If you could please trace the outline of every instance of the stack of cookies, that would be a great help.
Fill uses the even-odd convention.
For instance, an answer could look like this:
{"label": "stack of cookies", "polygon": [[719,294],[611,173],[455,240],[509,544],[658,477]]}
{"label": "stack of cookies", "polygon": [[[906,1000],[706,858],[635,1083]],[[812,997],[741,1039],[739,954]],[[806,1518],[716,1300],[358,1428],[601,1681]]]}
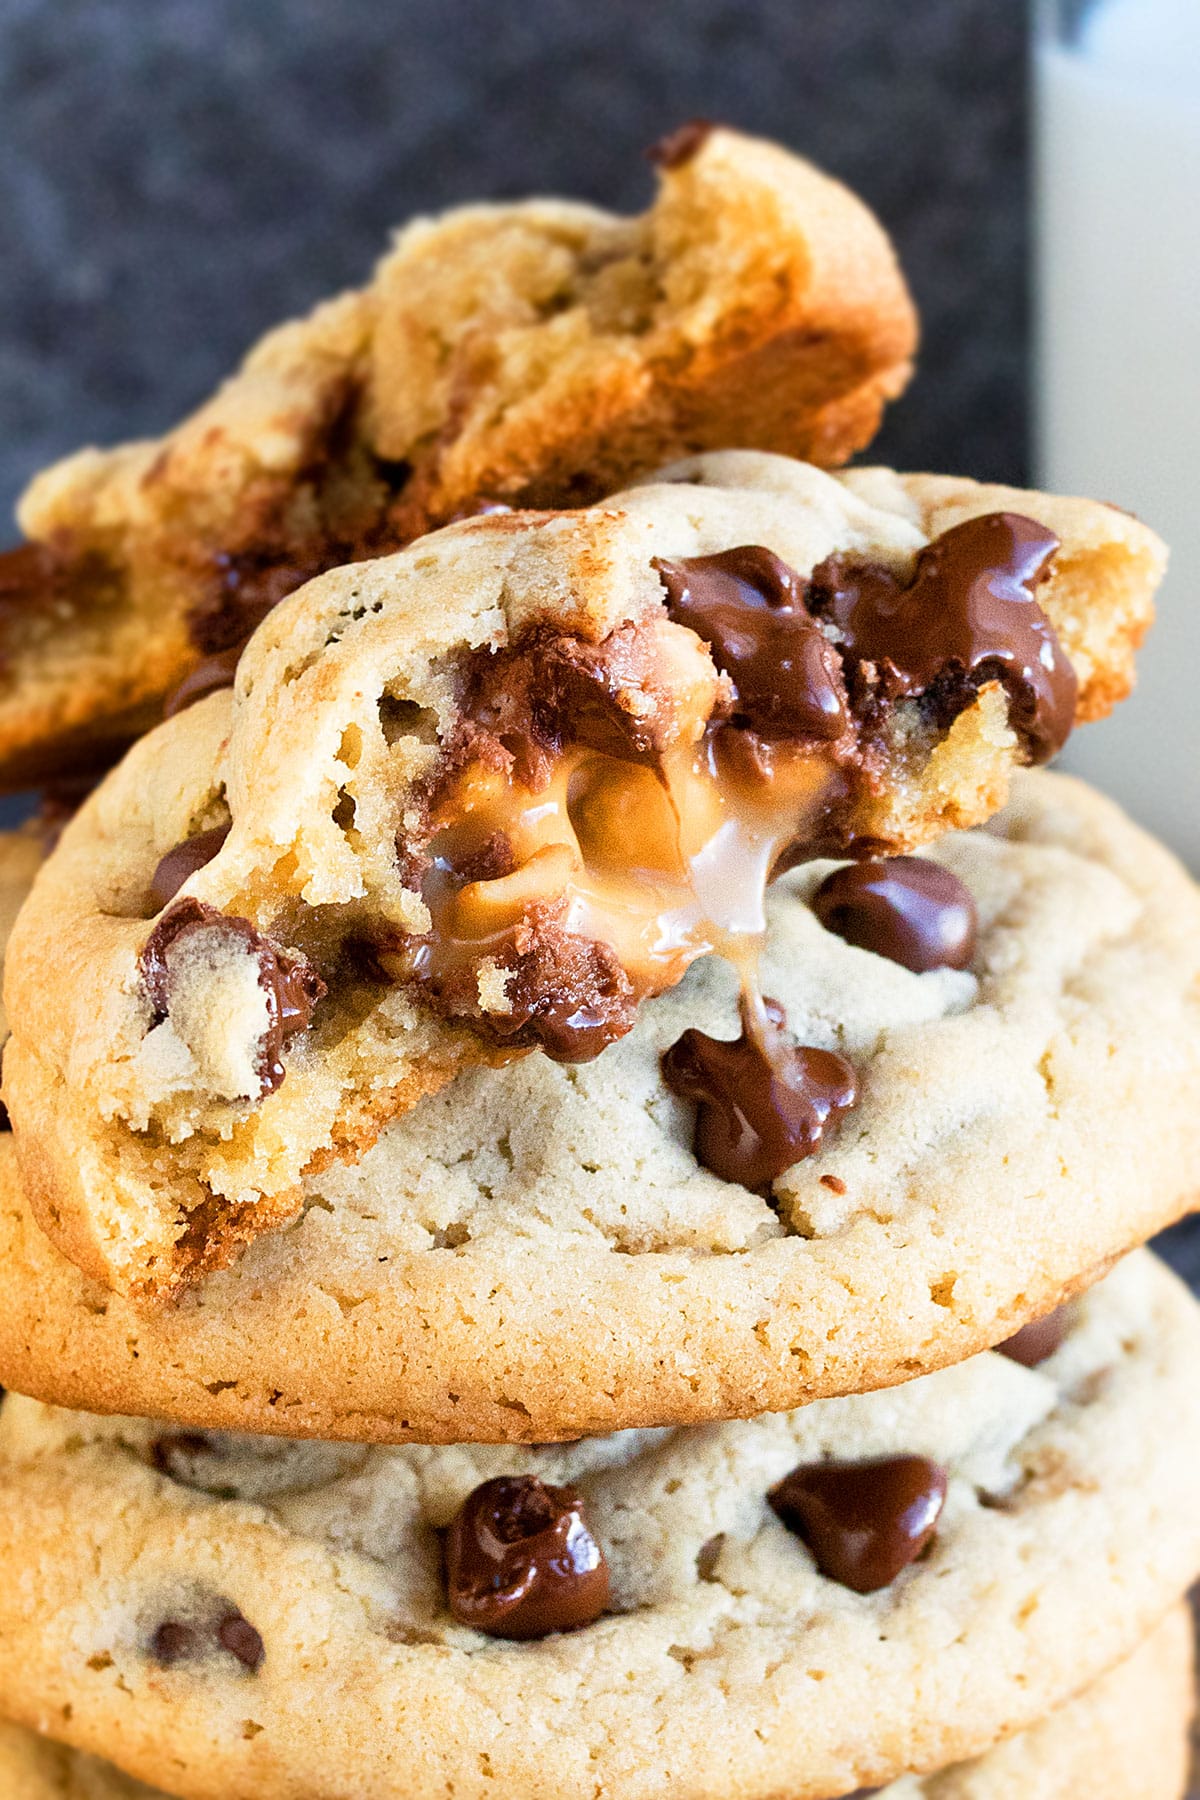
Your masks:
{"label": "stack of cookies", "polygon": [[784,151],[728,132],[690,126],[659,147],[660,196],[635,220],[560,203],[473,207],[407,228],[369,285],[272,334],[198,414],[160,441],[83,453],[36,479],[20,510],[27,541],[1,563],[0,772],[45,787],[44,832],[9,837],[0,869],[7,1011],[0,1197],[0,1706],[4,1794],[271,1800],[808,1800],[885,1791],[891,1800],[1180,1800],[1191,1699],[1191,1635],[1181,1598],[1200,1569],[1200,1306],[1140,1243],[1189,1208],[1200,1158],[1200,895],[1172,858],[1094,792],[1036,767],[1127,693],[1165,558],[1155,534],[1115,506],[844,464],[909,375],[914,313],[884,234],[854,197]]}

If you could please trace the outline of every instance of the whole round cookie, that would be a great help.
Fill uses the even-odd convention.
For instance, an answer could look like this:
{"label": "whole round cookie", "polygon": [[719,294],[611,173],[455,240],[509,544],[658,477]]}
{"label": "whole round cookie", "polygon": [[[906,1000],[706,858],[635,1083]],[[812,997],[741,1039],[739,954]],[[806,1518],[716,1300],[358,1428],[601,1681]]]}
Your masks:
{"label": "whole round cookie", "polygon": [[354,1167],[335,1163],[306,1179],[302,1215],[167,1307],[146,1313],[82,1276],[39,1231],[21,1190],[10,1140],[0,1146],[0,1382],[61,1405],[158,1415],[199,1426],[351,1439],[548,1440],[586,1432],[744,1415],[886,1384],[974,1353],[1042,1313],[1191,1204],[1200,1160],[1200,906],[1194,886],[1170,856],[1081,783],[1041,772],[1020,779],[1012,806],[988,829],[945,838],[924,866],[962,882],[978,911],[972,966],[914,972],[823,927],[811,902],[825,885],[824,865],[783,878],[773,893],[765,979],[803,1039],[851,1057],[862,1089],[837,1138],[758,1195],[705,1169],[694,1154],[696,1107],[667,1090],[659,1059],[689,1028],[727,1037],[737,1030],[734,979],[717,959],[696,967],[673,993],[646,1004],[636,1029],[592,1064],[568,1068],[539,1056],[465,1073],[389,1127]]}
{"label": "whole round cookie", "polygon": [[[388,1122],[471,1066],[592,1060],[631,1029],[643,1004],[717,949],[744,965],[759,950],[768,877],[812,856],[901,852],[996,810],[1016,764],[1041,760],[1127,688],[1163,558],[1152,532],[1110,507],[879,471],[842,480],[784,458],[741,453],[705,459],[590,510],[480,517],[432,534],[398,555],[320,576],[266,617],[240,661],[234,697],[213,695],[142,740],[65,830],[13,932],[5,985],[13,1036],[4,1077],[32,1205],[65,1252],[114,1289],[156,1299],[231,1258],[245,1241],[299,1213],[304,1175],[359,1156]],[[800,1056],[745,974],[749,1031],[787,1093],[788,1117],[772,1153],[745,1176],[756,1191],[805,1155],[825,1173],[824,1140],[861,1134],[854,1071],[825,1052]],[[807,1000],[786,1021],[810,1052],[830,1033],[864,1050],[853,1006],[829,993],[815,1039]],[[470,1106],[506,1085],[489,1075]]]}
{"label": "whole round cookie", "polygon": [[[873,1791],[878,1800],[1081,1800],[1180,1800],[1187,1774],[1189,1723],[1194,1705],[1192,1621],[1187,1606],[1177,1606],[1132,1656],[1034,1726],[975,1758],[927,1777],[907,1776]],[[165,1790],[151,1789],[108,1764],[14,1726],[0,1723],[0,1785],[7,1800],[166,1800]],[[253,1800],[253,1795],[242,1789],[234,1800]],[[873,1790],[859,1790],[860,1800]]]}
{"label": "whole round cookie", "polygon": [[106,1420],[10,1397],[0,1417],[0,1687],[11,1715],[200,1800],[319,1792],[329,1800],[519,1793],[554,1800],[589,1796],[815,1800],[964,1759],[1034,1722],[1137,1647],[1199,1568],[1200,1307],[1148,1253],[1138,1253],[1077,1302],[1039,1346],[1026,1340],[896,1389],[741,1422],[540,1447],[374,1447],[207,1436],[134,1419]]}
{"label": "whole round cookie", "polygon": [[657,201],[636,218],[551,198],[466,207],[409,224],[368,283],[271,332],[204,406],[161,439],[83,451],[37,476],[18,507],[27,542],[0,559],[0,777],[7,786],[37,783],[56,762],[69,767],[157,722],[164,698],[208,656],[233,649],[278,599],[320,571],[392,548],[483,504],[579,505],[676,455],[732,443],[802,455],[825,467],[843,462],[874,435],[885,403],[906,385],[917,332],[913,307],[884,230],[855,195],[782,147],[716,128],[676,137],[662,157]]}

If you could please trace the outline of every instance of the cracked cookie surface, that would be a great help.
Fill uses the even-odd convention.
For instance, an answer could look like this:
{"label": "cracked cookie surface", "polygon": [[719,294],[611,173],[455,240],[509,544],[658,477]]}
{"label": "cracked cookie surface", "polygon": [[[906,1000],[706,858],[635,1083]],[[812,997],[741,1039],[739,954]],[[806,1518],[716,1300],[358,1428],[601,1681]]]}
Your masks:
{"label": "cracked cookie surface", "polygon": [[[1180,1800],[1187,1766],[1188,1726],[1194,1702],[1192,1624],[1187,1607],[1175,1609],[1133,1655],[1037,1724],[970,1761],[926,1777],[906,1776],[876,1791],[877,1800],[1077,1800],[1083,1792],[1092,1800]],[[108,1764],[17,1727],[0,1723],[0,1779],[7,1800],[169,1800],[162,1789],[151,1789]],[[241,1789],[236,1800],[253,1800],[252,1792]]]}
{"label": "cracked cookie surface", "polygon": [[367,286],[269,334],[209,402],[162,439],[79,453],[36,478],[18,509],[27,544],[0,560],[0,782],[29,786],[54,765],[105,753],[157,720],[164,698],[208,656],[239,642],[273,603],[317,572],[398,546],[482,502],[574,506],[674,456],[733,442],[839,464],[874,435],[884,404],[905,386],[917,332],[912,306],[885,233],[851,192],[775,145],[715,129],[686,160],[663,169],[657,202],[635,219],[556,200],[470,206],[408,225]]}
{"label": "cracked cookie surface", "polygon": [[[710,948],[751,945],[771,864],[819,852],[893,852],[985,817],[1002,801],[1012,767],[1044,752],[1045,731],[1102,711],[1131,679],[1131,644],[1148,618],[1162,551],[1145,527],[1108,507],[872,470],[838,479],[789,460],[744,453],[704,459],[588,512],[479,518],[432,535],[398,556],[323,576],[267,617],[241,662],[235,694],[208,697],[141,742],[65,831],[15,931],[6,985],[14,1036],[5,1077],[32,1199],[49,1231],[95,1276],[142,1296],[169,1292],[299,1210],[303,1177],[362,1154],[386,1123],[466,1069],[535,1045],[570,1062],[629,1031],[645,996],[669,987]],[[891,662],[874,644],[888,618],[942,597],[949,622],[945,661]],[[786,641],[766,662],[794,672],[789,711],[762,713],[760,651],[731,651],[729,609]],[[710,586],[719,564],[721,614],[697,615],[697,570]],[[181,888],[163,909],[165,868]],[[60,978],[45,979],[49,940]],[[1039,688],[1048,661],[1063,680]]]}
{"label": "cracked cookie surface", "polygon": [[[1194,1504],[1200,1424],[1200,1313],[1185,1288],[1147,1253],[1138,1253],[1071,1306],[1061,1345],[1035,1368],[994,1352],[897,1389],[737,1423],[532,1447],[377,1448],[196,1435],[151,1422],[68,1414],[11,1396],[0,1416],[0,1677],[10,1713],[199,1800],[320,1792],[335,1800],[409,1793],[591,1795],[719,1800],[784,1792],[811,1800],[960,1760],[1031,1724],[1136,1648],[1175,1601],[1200,1562],[1200,1524]],[[609,1610],[575,1631],[512,1643],[457,1623],[447,1608],[440,1537],[480,1482],[508,1475],[570,1485],[608,1564]],[[767,1497],[796,1465],[900,1456],[933,1458],[947,1494],[928,1548],[883,1587],[863,1595],[820,1573],[807,1542],[784,1526]]]}
{"label": "cracked cookie surface", "polygon": [[658,1058],[685,1030],[736,1031],[736,980],[716,958],[695,967],[675,991],[647,1004],[636,1030],[593,1063],[571,1068],[534,1055],[499,1069],[469,1070],[389,1127],[356,1165],[333,1164],[306,1179],[302,1214],[168,1306],[148,1313],[86,1278],[43,1237],[22,1194],[11,1137],[0,1144],[0,1381],[45,1399],[99,1410],[157,1412],[197,1424],[326,1437],[528,1440],[741,1414],[885,1384],[966,1356],[1010,1333],[1188,1208],[1195,1192],[1200,1074],[1200,900],[1181,868],[1107,801],[1067,778],[1034,772],[1019,779],[1013,804],[988,829],[946,837],[932,859],[967,885],[979,914],[973,966],[916,973],[824,930],[808,903],[827,864],[783,877],[773,893],[764,979],[802,1037],[852,1057],[863,1091],[836,1138],[758,1195],[709,1173],[692,1154],[693,1107],[665,1088]]}

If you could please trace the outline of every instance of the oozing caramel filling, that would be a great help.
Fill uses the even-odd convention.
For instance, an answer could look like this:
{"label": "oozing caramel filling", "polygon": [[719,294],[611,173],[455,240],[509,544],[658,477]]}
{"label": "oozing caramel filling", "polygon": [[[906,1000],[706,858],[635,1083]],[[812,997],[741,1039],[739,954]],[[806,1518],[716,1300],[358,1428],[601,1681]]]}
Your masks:
{"label": "oozing caramel filling", "polygon": [[[489,766],[471,765],[453,785],[430,845],[431,867],[422,886],[434,929],[406,952],[406,971],[433,982],[453,969],[503,961],[534,908],[543,909],[561,932],[610,947],[638,998],[673,986],[697,957],[716,949],[741,963],[765,930],[764,893],[772,870],[788,846],[811,835],[845,785],[836,764],[799,746],[783,746],[768,760],[746,759],[717,732],[705,733],[698,746],[672,745],[654,768],[574,745],[554,759],[549,780],[536,790]],[[504,1032],[503,1013],[494,1022]]]}
{"label": "oozing caramel filling", "polygon": [[430,931],[379,952],[387,973],[417,983],[437,1007],[516,1044],[537,1043],[561,1061],[586,1060],[630,1028],[640,1000],[675,985],[695,958],[715,950],[734,961],[742,975],[744,1028],[765,1055],[776,1055],[778,1030],[768,1034],[755,974],[768,884],[776,869],[812,855],[870,852],[856,833],[863,799],[876,791],[887,766],[880,723],[898,699],[929,705],[937,729],[970,703],[985,679],[1005,682],[1014,721],[1035,757],[1061,738],[1074,696],[1074,676],[1033,593],[1053,555],[1055,539],[1034,522],[997,514],[959,526],[921,554],[908,586],[886,571],[830,564],[809,581],[758,545],[658,567],[667,602],[662,613],[622,627],[600,645],[544,636],[477,659],[466,672],[463,733],[428,801],[428,827],[419,850],[404,845],[430,912]]}

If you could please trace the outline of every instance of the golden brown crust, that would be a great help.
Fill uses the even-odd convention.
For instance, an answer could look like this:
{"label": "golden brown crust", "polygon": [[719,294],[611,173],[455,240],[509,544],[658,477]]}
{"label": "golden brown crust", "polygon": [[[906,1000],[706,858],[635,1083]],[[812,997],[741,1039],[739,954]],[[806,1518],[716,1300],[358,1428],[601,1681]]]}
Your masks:
{"label": "golden brown crust", "polygon": [[664,173],[656,205],[632,220],[553,200],[463,209],[407,227],[369,285],[271,333],[201,411],[159,441],[80,453],[36,478],[19,508],[23,531],[52,552],[60,583],[52,605],[10,605],[2,622],[6,665],[0,688],[0,780],[13,785],[144,724],[213,638],[236,639],[242,602],[285,591],[319,570],[394,546],[485,498],[557,506],[591,500],[658,463],[687,452],[732,443],[787,451],[828,466],[843,462],[875,432],[884,404],[906,384],[916,335],[914,312],[887,237],[850,192],[779,147],[717,130],[689,162]]}
{"label": "golden brown crust", "polygon": [[[1184,871],[1101,798],[1060,777],[1029,775],[992,831],[945,841],[937,853],[975,892],[982,916],[980,977],[917,977],[820,934],[801,898],[779,893],[768,986],[812,1033],[855,1056],[869,1091],[856,1131],[781,1181],[772,1204],[703,1174],[688,1155],[689,1122],[656,1082],[654,1053],[690,1024],[726,1036],[733,1005],[714,965],[648,1009],[635,1034],[583,1071],[566,1073],[538,1059],[472,1074],[392,1127],[353,1169],[335,1163],[306,1180],[306,1211],[171,1306],[148,1314],[82,1277],[38,1232],[19,1187],[11,1143],[0,1171],[0,1382],[52,1401],[106,1411],[156,1413],[205,1427],[367,1440],[520,1441],[746,1414],[886,1385],[963,1358],[1049,1310],[1194,1202],[1200,1065],[1200,904]],[[39,1117],[19,1145],[46,1206],[93,1153],[86,1138],[55,1168],[41,1167]],[[45,1121],[61,1131],[67,1094],[60,1083],[46,1093]]]}
{"label": "golden brown crust", "polygon": [[[897,1390],[699,1430],[531,1448],[374,1449],[233,1439],[198,1446],[146,1419],[103,1420],[11,1399],[0,1419],[0,1685],[12,1714],[204,1800],[246,1791],[266,1800],[304,1796],[484,1800],[495,1791],[553,1800],[656,1800],[667,1788],[681,1800],[812,1800],[972,1757],[1039,1719],[1133,1651],[1176,1603],[1200,1556],[1196,1301],[1151,1258],[1138,1254],[1074,1310],[1058,1353],[1034,1369],[985,1356]],[[584,1629],[531,1645],[486,1640],[450,1617],[441,1576],[439,1535],[481,1478],[525,1472],[578,1487],[611,1573],[612,1610]],[[918,1452],[946,1471],[946,1501],[931,1548],[884,1589],[860,1596],[827,1577],[773,1513],[766,1495],[797,1463]],[[217,1609],[239,1613],[262,1647],[253,1669],[205,1645]],[[194,1652],[161,1665],[159,1627],[194,1621]]]}
{"label": "golden brown crust", "polygon": [[[906,568],[943,517],[994,511],[996,492],[970,483],[870,471],[840,479],[782,457],[725,452],[585,511],[476,518],[427,537],[401,554],[322,575],[265,620],[242,659],[237,694],[210,697],[142,741],[82,810],[39,879],[13,942],[6,985],[16,1041],[5,1073],[33,1202],[46,1226],[86,1269],[123,1290],[159,1295],[199,1267],[221,1267],[257,1219],[266,1228],[294,1210],[300,1182],[334,1154],[356,1158],[390,1119],[488,1052],[473,1029],[439,1020],[409,988],[357,980],[345,953],[355,934],[375,944],[428,931],[430,918],[397,850],[397,817],[407,817],[464,718],[459,663],[473,649],[509,645],[537,625],[596,644],[627,625],[656,625],[666,607],[655,556],[687,557],[760,542],[803,574],[840,549]],[[157,1030],[137,968],[150,931],[146,888],[157,860],[176,843],[232,815],[234,827],[214,860],[190,879],[189,894],[312,956],[334,983],[329,998],[283,1058],[290,1072],[276,1092],[218,1085],[182,1039]],[[1004,798],[1011,769],[1024,758],[1000,685],[988,683],[945,731],[897,707],[854,830],[898,851],[986,818]],[[1066,574],[1051,576],[1045,606],[1084,685],[1129,679],[1113,650],[1123,627],[1147,618],[1163,555],[1154,535],[1111,508],[1024,492],[1006,498],[1059,532]],[[229,1237],[181,1257],[174,1246],[212,1192],[238,1208]],[[234,1005],[204,1008],[228,1046],[249,1045]],[[54,979],[45,977],[44,944],[54,940]],[[715,679],[699,639],[680,630]],[[389,733],[395,706],[412,727]]]}

